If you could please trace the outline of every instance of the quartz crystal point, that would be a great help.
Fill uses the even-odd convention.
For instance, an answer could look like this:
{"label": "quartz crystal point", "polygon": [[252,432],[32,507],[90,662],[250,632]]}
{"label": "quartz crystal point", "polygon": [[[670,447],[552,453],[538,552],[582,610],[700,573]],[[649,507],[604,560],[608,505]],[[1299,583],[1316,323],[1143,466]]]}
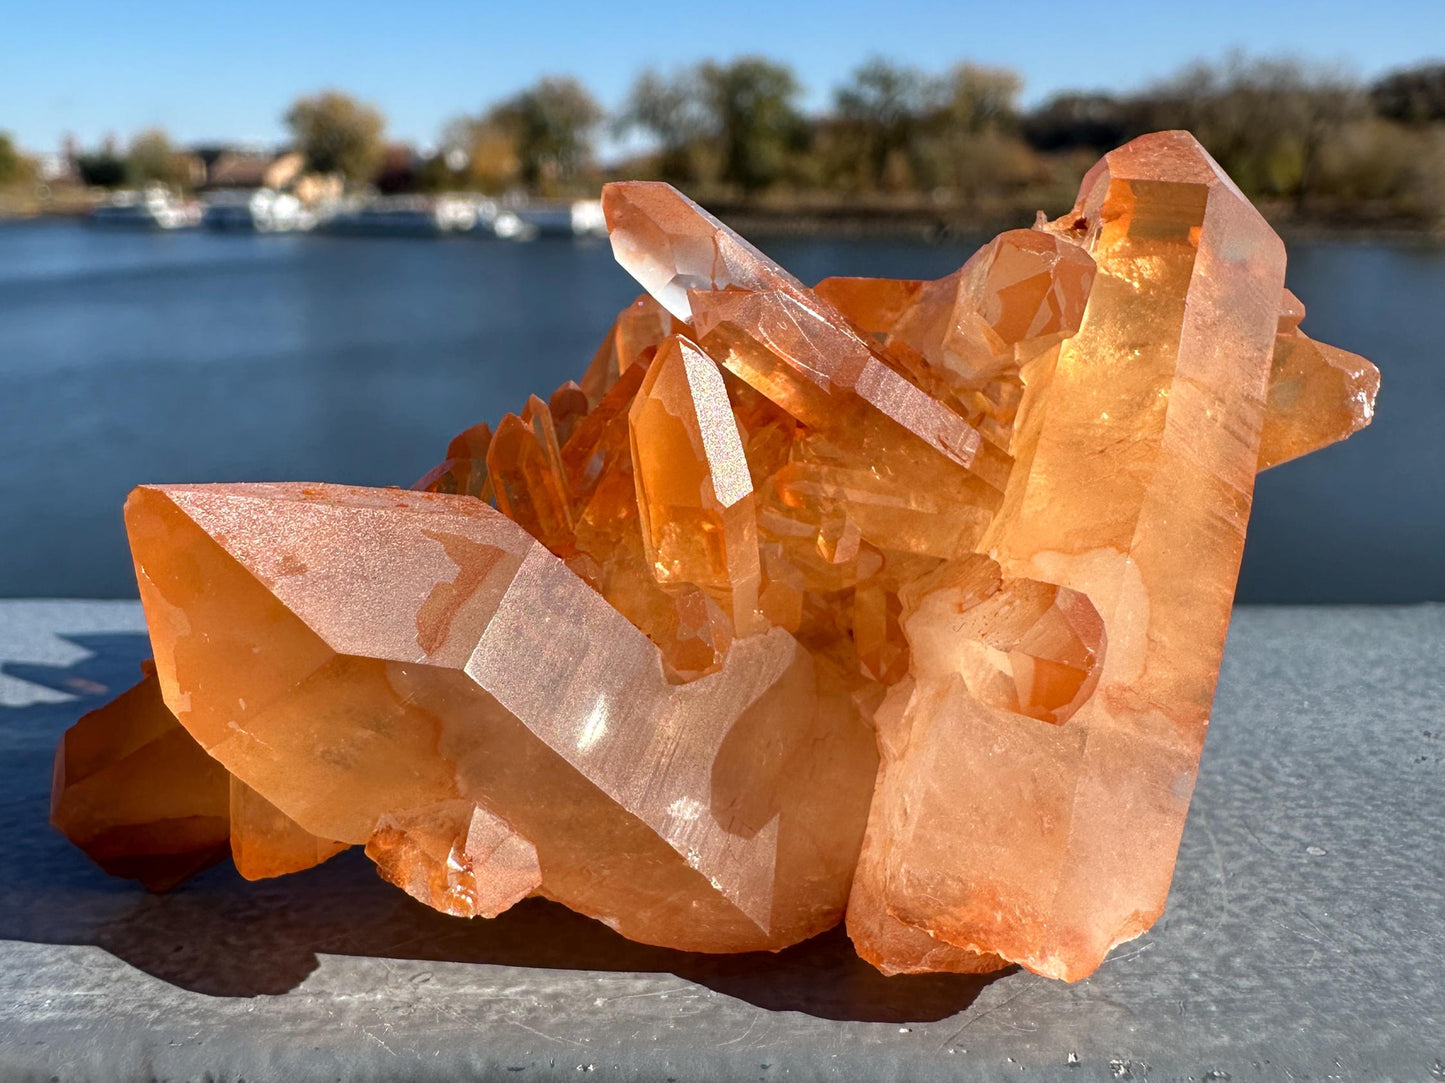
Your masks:
{"label": "quartz crystal point", "polygon": [[598,350],[580,382],[580,387],[590,402],[597,404],[627,370],[638,363],[647,361],[663,340],[671,334],[685,332],[687,325],[674,317],[649,295],[643,294],[619,314]]}
{"label": "quartz crystal point", "polygon": [[1008,576],[1027,577],[1085,597],[1101,618],[1107,642],[1093,694],[1061,725],[1011,710],[969,681],[969,664],[939,666],[922,648],[946,649],[948,629],[924,616],[930,600],[925,587],[907,629],[919,680],[904,711],[908,742],[875,798],[873,815],[889,841],[882,888],[889,913],[954,945],[992,951],[1044,974],[1073,980],[1090,974],[1111,946],[1147,930],[1162,910],[1201,750],[1231,603],[1259,451],[1285,262],[1279,238],[1186,133],[1160,133],[1111,153],[1089,174],[1067,225],[1090,250],[1098,269],[1081,328],[1027,373],[1015,469],[1002,506],[982,544]]}
{"label": "quartz crystal point", "polygon": [[447,449],[447,457],[414,484],[413,488],[423,491],[467,494],[491,501],[494,496],[488,473],[486,460],[492,439],[492,431],[485,422],[463,431],[451,441]]}
{"label": "quartz crystal point", "polygon": [[962,420],[888,367],[835,309],[745,241],[670,186],[652,182],[622,182],[606,186],[603,201],[613,248],[620,263],[676,318],[691,322],[705,342],[716,327],[728,349],[717,357],[745,381],[800,420],[820,428],[841,423],[855,397],[870,408],[859,411],[867,423],[887,417],[911,435],[964,467],[970,466],[979,448],[979,435]]}
{"label": "quartz crystal point", "polygon": [[565,446],[575,429],[589,412],[591,405],[587,395],[576,382],[568,381],[555,390],[548,401],[548,409],[559,446]]}
{"label": "quartz crystal point", "polygon": [[783,289],[808,294],[802,283],[676,189],[661,182],[620,182],[604,186],[603,207],[612,248],[618,262],[673,317],[686,323],[693,320],[691,291],[739,290],[753,292]]}
{"label": "quartz crystal point", "polygon": [[482,806],[463,800],[453,800],[425,808],[385,815],[380,820],[366,847],[381,876],[432,908],[457,917],[495,917],[541,887],[541,873],[536,846]]}
{"label": "quartz crystal point", "polygon": [[938,281],[828,278],[811,289],[667,184],[609,184],[602,197],[615,255],[647,291],[618,315],[579,381],[460,434],[412,491],[301,484],[141,487],[125,513],[156,660],[152,677],[70,729],[57,752],[52,820],[104,868],[162,890],[227,853],[246,878],[297,872],[361,844],[383,878],[441,913],[486,919],[533,895],[562,903],[638,941],[701,952],[779,949],[844,920],[859,954],[885,974],[992,971],[1013,963],[1068,981],[1087,976],[1115,944],[1146,931],[1162,909],[1205,735],[1256,472],[1342,439],[1370,422],[1380,374],[1365,360],[1306,337],[1278,238],[1187,133],[1143,136],[1090,170],[1070,214],[1000,235]]}
{"label": "quartz crystal point", "polygon": [[498,509],[556,552],[569,548],[574,528],[572,512],[563,472],[559,443],[551,412],[547,404],[534,394],[530,399],[521,416],[510,414],[503,418],[487,447],[486,456],[487,471]]}
{"label": "quartz crystal point", "polygon": [[1379,372],[1371,363],[1358,356],[1309,338],[1298,327],[1305,314],[1303,305],[1290,291],[1285,289],[1272,360],[1267,413],[1261,441],[1259,469],[1271,467],[1342,440],[1370,423],[1379,386]]}
{"label": "quartz crystal point", "polygon": [[158,680],[153,673],[112,702],[83,716],[62,738],[55,758],[50,821],[108,873],[138,880],[153,892],[166,890],[225,856],[229,843],[229,793],[226,770],[200,747],[164,705]]}
{"label": "quartz crystal point", "polygon": [[726,607],[739,631],[761,631],[756,606],[761,572],[752,484],[741,440],[722,377],[715,363],[688,339],[674,335],[661,344],[630,408],[631,452],[644,545],[654,576],[662,586],[691,584]]}
{"label": "quartz crystal point", "polygon": [[348,844],[312,835],[249,786],[232,775],[229,787],[230,845],[233,864],[243,877],[253,880],[281,876],[316,866],[347,848]]}
{"label": "quartz crystal point", "polygon": [[1074,333],[1079,327],[1095,268],[1088,251],[1069,241],[1037,230],[1010,230],[983,247],[959,271],[935,282],[894,284],[881,279],[882,286],[869,289],[869,279],[827,279],[817,285],[818,294],[832,299],[849,319],[875,336],[886,348],[908,347],[937,367],[946,383],[976,388],[1014,367],[1016,346],[1021,342]]}
{"label": "quartz crystal point", "polygon": [[473,498],[331,486],[253,485],[142,488],[127,503],[127,519],[162,689],[185,729],[236,777],[317,838],[366,844],[391,878],[422,898],[468,897],[478,914],[501,908],[500,888],[438,883],[437,864],[458,844],[480,880],[493,862],[524,880],[521,843],[456,841],[429,812],[448,802],[469,801],[534,848],[541,881],[525,888],[602,919],[633,939],[691,950],[730,951],[782,947],[830,926],[842,914],[876,766],[874,744],[837,674],[779,629],[733,643],[721,671],[683,686],[666,683],[657,648],[518,525]]}

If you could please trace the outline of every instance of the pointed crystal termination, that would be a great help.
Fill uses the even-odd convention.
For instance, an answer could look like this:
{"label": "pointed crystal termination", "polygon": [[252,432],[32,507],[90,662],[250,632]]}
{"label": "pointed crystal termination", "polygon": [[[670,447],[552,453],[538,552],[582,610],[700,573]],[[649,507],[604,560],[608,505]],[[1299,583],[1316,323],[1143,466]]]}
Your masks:
{"label": "pointed crystal termination", "polygon": [[489,425],[485,423],[480,423],[465,430],[452,439],[447,448],[447,458],[452,459],[477,460],[485,460],[494,435]]}
{"label": "pointed crystal termination", "polygon": [[628,410],[647,372],[651,355],[648,359],[629,366],[625,373],[576,426],[560,452],[564,475],[570,491],[579,505],[584,508],[580,518],[587,519],[586,508],[594,494],[607,466],[630,455],[628,431]]}
{"label": "pointed crystal termination", "polygon": [[834,303],[853,323],[876,337],[886,350],[901,344],[917,352],[926,362],[960,386],[979,387],[1014,366],[1017,344],[1077,332],[1095,273],[1090,255],[1076,244],[1044,232],[1020,229],[1002,233],[972,256],[960,270],[934,282],[900,282],[872,279],[832,278],[819,283],[815,290]]}
{"label": "pointed crystal termination", "polygon": [[489,501],[495,499],[484,459],[449,459],[441,461],[414,483],[411,488],[418,491],[473,496]]}
{"label": "pointed crystal termination", "polygon": [[238,872],[249,881],[286,875],[319,865],[347,848],[348,844],[318,837],[307,832],[258,793],[236,778],[231,777],[229,791],[231,857]]}
{"label": "pointed crystal termination", "polygon": [[959,674],[973,698],[1003,710],[1062,726],[1090,698],[1098,679],[1105,646],[1104,623],[1088,598],[1080,592],[1034,580],[1004,578],[998,565],[987,557],[976,555],[948,564],[906,586],[901,593],[908,639],[917,655],[913,669],[920,674]]}
{"label": "pointed crystal termination", "polygon": [[792,290],[808,293],[802,283],[672,186],[661,182],[615,182],[604,186],[602,199],[610,241],[616,261],[674,318],[689,323],[693,318],[690,292],[735,289],[747,291]]}
{"label": "pointed crystal termination", "polygon": [[540,888],[542,877],[536,848],[504,821],[480,806],[460,799],[425,808],[383,815],[365,850],[376,864],[380,875],[423,903],[443,913],[461,917],[495,917]]}
{"label": "pointed crystal termination", "polygon": [[492,431],[487,424],[481,423],[466,430],[454,437],[447,449],[447,457],[416,482],[411,488],[420,491],[471,495],[490,501],[494,498],[486,463],[487,454],[492,440]]}
{"label": "pointed crystal termination", "polygon": [[908,709],[910,741],[877,796],[874,811],[892,840],[883,887],[889,913],[956,946],[988,949],[1044,974],[1075,980],[1093,971],[1110,947],[1146,930],[1163,908],[1200,752],[1230,609],[1259,450],[1285,257],[1278,238],[1191,136],[1177,131],[1144,137],[1110,154],[1087,176],[1070,224],[1080,221],[1098,270],[1080,331],[1057,348],[1051,369],[1026,384],[1017,462],[1003,503],[984,542],[1007,576],[1033,578],[1084,595],[1102,617],[1108,643],[1095,693],[1061,726],[983,700],[953,672],[923,673]]}
{"label": "pointed crystal termination", "polygon": [[229,843],[227,772],[182,728],[162,700],[159,682],[153,673],[113,701],[83,716],[63,737],[55,758],[50,821],[107,873],[138,880],[152,891],[165,891],[226,856]]}
{"label": "pointed crystal termination", "polygon": [[[485,808],[535,849],[542,876],[536,892],[606,921],[629,938],[688,950],[774,950],[830,927],[843,911],[876,766],[876,749],[838,674],[779,629],[733,643],[721,671],[679,687],[665,681],[659,651],[616,610],[515,524],[477,500],[404,491],[297,485],[141,488],[127,502],[127,520],[162,687],[180,722],[216,760],[312,836],[371,845],[385,819],[459,800]],[[421,856],[438,852],[419,832],[408,844]],[[415,870],[394,873],[398,882],[417,883]]]}
{"label": "pointed crystal termination", "polygon": [[905,343],[965,387],[979,387],[1015,366],[1015,347],[1024,341],[1071,335],[1078,331],[1096,268],[1088,253],[1073,243],[1036,230],[1014,230],[1003,233],[974,255],[957,273],[923,287],[916,302],[894,327],[888,341]]}
{"label": "pointed crystal termination", "polygon": [[883,361],[836,310],[727,227],[669,185],[653,182],[618,182],[604,187],[603,202],[615,257],[673,316],[691,323],[710,352],[712,331],[721,328],[722,338],[713,356],[746,382],[808,425],[822,428],[846,423],[855,412],[843,408],[854,397],[891,421],[962,467],[972,465],[981,437],[965,421],[907,381]]}
{"label": "pointed crystal termination", "polygon": [[554,552],[568,552],[573,546],[574,523],[556,432],[548,405],[534,394],[521,415],[508,414],[504,417],[487,450],[487,465],[498,509]]}
{"label": "pointed crystal termination", "polygon": [[677,582],[665,590],[655,576],[655,565],[646,554],[632,457],[629,410],[649,369],[654,350],[628,368],[580,424],[562,450],[564,472],[581,511],[576,526],[577,557],[568,564],[659,647],[668,681],[681,684],[722,669],[734,634],[732,617],[698,587]]}
{"label": "pointed crystal termination", "polygon": [[1344,439],[1371,423],[1380,382],[1380,370],[1362,357],[1311,339],[1298,328],[1305,314],[1304,307],[1289,290],[1285,290],[1273,355],[1266,416],[1260,449],[1259,470],[1267,469]]}
{"label": "pointed crystal termination", "polygon": [[558,446],[565,446],[576,428],[587,415],[590,409],[589,399],[580,386],[574,381],[567,381],[555,390],[548,400],[548,410],[552,420]]}
{"label": "pointed crystal termination", "polygon": [[676,319],[650,296],[644,293],[619,314],[595,354],[580,382],[580,387],[592,404],[598,404],[628,369],[637,364],[649,361],[657,346],[669,335],[688,331],[686,324]]}
{"label": "pointed crystal termination", "polygon": [[713,360],[685,337],[674,336],[662,342],[630,409],[631,452],[645,549],[655,577],[663,587],[690,585],[701,589],[727,609],[739,634],[765,630],[756,608],[761,571],[752,483],[738,428],[719,369]]}

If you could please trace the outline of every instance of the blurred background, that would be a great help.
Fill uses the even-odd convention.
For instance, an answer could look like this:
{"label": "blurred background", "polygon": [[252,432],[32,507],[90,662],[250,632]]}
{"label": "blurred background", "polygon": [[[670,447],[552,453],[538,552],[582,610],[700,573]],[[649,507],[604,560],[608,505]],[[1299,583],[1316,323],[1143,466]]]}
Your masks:
{"label": "blurred background", "polygon": [[296,480],[408,485],[440,457],[450,435],[580,374],[616,311],[638,293],[599,235],[598,187],[611,178],[662,178],[684,188],[807,282],[832,274],[935,278],[954,270],[992,233],[1067,211],[1082,173],[1105,151],[1147,130],[1190,128],[1287,238],[1290,287],[1305,301],[1310,335],[1369,357],[1384,372],[1377,424],[1345,443],[1261,476],[1239,591],[1243,602],[1398,602],[1445,599],[1445,375],[1439,327],[1445,295],[1445,10],[1434,0],[1357,3],[1213,3],[1191,12],[1127,0],[1096,9],[1050,3],[732,4],[455,8],[423,1],[381,15],[327,0],[300,7],[259,0],[228,16],[178,5],[57,3],[6,12],[0,58],[0,596],[133,597],[135,589],[119,513],[126,492],[138,482]]}

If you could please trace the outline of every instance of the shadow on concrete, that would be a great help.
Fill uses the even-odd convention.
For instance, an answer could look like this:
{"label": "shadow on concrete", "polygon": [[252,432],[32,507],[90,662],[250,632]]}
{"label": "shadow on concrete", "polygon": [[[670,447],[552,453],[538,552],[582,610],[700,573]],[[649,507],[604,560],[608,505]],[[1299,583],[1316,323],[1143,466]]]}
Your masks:
{"label": "shadow on concrete", "polygon": [[319,953],[584,971],[668,973],[769,1010],[798,1012],[834,1020],[926,1022],[953,1016],[967,1008],[997,974],[980,977],[949,975],[885,977],[857,957],[841,928],[777,953],[713,956],[660,949],[627,941],[599,923],[544,900],[528,900],[497,919],[468,921],[438,914],[379,880],[365,856],[355,849],[303,874],[248,884],[227,865],[210,870],[165,896],[149,895],[137,885],[106,876],[48,825],[48,792],[54,743],[73,720],[136,682],[149,645],[143,635],[65,636],[91,654],[73,667],[52,667],[0,662],[0,672],[75,696],[73,701],[0,709],[0,900],[0,939],[45,943],[96,945],[159,980],[210,996],[245,997],[289,992],[315,970]]}

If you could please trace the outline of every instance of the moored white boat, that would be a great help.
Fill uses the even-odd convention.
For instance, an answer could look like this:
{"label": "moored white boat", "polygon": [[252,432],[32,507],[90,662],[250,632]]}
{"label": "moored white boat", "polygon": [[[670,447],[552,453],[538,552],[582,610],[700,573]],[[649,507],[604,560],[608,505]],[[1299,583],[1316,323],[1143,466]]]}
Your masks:
{"label": "moored white boat", "polygon": [[315,224],[315,216],[296,196],[266,188],[254,190],[223,190],[208,194],[204,199],[202,223],[209,230],[272,233],[310,230]]}
{"label": "moored white boat", "polygon": [[345,208],[318,224],[318,228],[331,234],[365,236],[436,237],[468,232],[476,227],[478,215],[475,203],[463,198],[443,197],[434,199],[414,196],[381,197]]}
{"label": "moored white boat", "polygon": [[513,241],[524,241],[533,239],[537,234],[536,228],[523,221],[518,215],[510,211],[501,210],[495,213],[490,220],[488,227],[490,234],[498,239]]}
{"label": "moored white boat", "polygon": [[199,224],[201,216],[200,205],[177,198],[161,186],[153,186],[141,191],[118,191],[91,212],[88,220],[98,225],[151,229],[173,230],[193,227]]}
{"label": "moored white boat", "polygon": [[556,237],[575,237],[606,236],[606,227],[600,200],[537,201],[520,204],[509,209],[524,223],[533,228],[539,236]]}
{"label": "moored white boat", "polygon": [[474,197],[473,202],[476,212],[476,221],[472,231],[473,235],[512,241],[530,240],[536,236],[536,229],[526,223],[511,210],[505,208],[495,199],[487,197]]}

